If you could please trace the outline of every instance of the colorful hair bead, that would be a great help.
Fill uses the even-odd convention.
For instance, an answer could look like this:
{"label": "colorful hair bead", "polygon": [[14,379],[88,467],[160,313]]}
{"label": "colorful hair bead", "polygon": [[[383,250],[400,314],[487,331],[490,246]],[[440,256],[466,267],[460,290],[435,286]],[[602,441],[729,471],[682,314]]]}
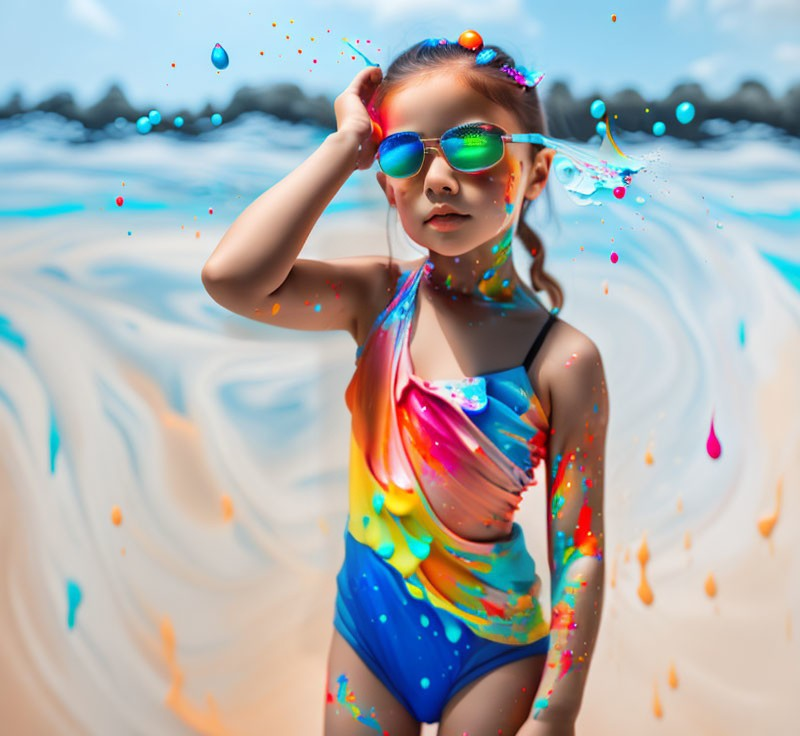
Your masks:
{"label": "colorful hair bead", "polygon": [[518,84],[527,88],[533,88],[540,82],[545,74],[528,71],[525,67],[515,68],[507,65],[503,65],[500,70],[508,75]]}
{"label": "colorful hair bead", "polygon": [[497,52],[492,49],[482,49],[477,55],[475,60],[477,65],[484,65],[489,63],[497,56]]}
{"label": "colorful hair bead", "polygon": [[458,44],[467,49],[476,52],[481,50],[483,46],[483,41],[481,36],[475,30],[466,30],[461,33],[458,39]]}

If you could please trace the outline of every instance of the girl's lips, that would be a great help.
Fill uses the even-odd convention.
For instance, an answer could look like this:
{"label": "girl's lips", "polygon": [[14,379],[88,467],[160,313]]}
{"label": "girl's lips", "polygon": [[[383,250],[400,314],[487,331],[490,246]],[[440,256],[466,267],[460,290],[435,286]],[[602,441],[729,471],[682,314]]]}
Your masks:
{"label": "girl's lips", "polygon": [[448,215],[436,215],[425,222],[436,230],[450,230],[457,227],[470,217],[466,215],[446,214]]}

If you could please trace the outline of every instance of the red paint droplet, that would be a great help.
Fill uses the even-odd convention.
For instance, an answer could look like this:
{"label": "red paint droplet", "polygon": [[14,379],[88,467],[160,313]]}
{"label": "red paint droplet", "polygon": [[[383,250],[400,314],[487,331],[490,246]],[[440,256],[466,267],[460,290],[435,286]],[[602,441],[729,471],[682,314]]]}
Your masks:
{"label": "red paint droplet", "polygon": [[713,459],[718,459],[721,454],[721,446],[714,430],[713,411],[712,416],[709,434],[707,439],[706,448],[709,456]]}
{"label": "red paint droplet", "polygon": [[610,256],[610,259],[612,263],[617,263],[619,259],[619,257],[617,253],[616,252],[612,252]]}
{"label": "red paint droplet", "polygon": [[313,59],[313,63],[315,64],[317,63],[317,59]]}
{"label": "red paint droplet", "polygon": [[625,196],[626,192],[626,188],[621,186],[617,187],[615,187],[613,191],[614,196],[618,199],[622,199]]}
{"label": "red paint droplet", "polygon": [[121,207],[123,205],[124,201],[123,197],[122,196],[118,196],[115,201],[117,205]]}
{"label": "red paint droplet", "polygon": [[213,208],[209,208],[208,211],[208,212],[210,215],[213,214]]}
{"label": "red paint droplet", "polygon": [[328,692],[327,693],[327,703],[333,703],[334,701],[334,699],[332,693]]}

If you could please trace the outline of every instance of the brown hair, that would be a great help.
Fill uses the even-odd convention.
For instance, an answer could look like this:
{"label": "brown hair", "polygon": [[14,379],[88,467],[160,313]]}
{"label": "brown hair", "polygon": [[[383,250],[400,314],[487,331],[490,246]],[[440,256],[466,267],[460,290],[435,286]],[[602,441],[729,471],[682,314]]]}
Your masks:
{"label": "brown hair", "polygon": [[[427,39],[412,46],[400,54],[389,66],[370,106],[370,113],[380,121],[380,108],[390,95],[422,76],[437,74],[443,69],[491,101],[507,109],[515,115],[524,127],[524,132],[548,134],[547,122],[536,88],[522,88],[500,68],[505,65],[516,67],[515,60],[498,46],[484,45],[482,50],[491,49],[496,55],[487,64],[476,64],[476,53],[454,42],[442,43],[440,39]],[[518,224],[517,234],[533,258],[530,270],[531,284],[535,291],[546,291],[553,307],[560,311],[563,304],[563,292],[558,282],[544,270],[545,250],[541,239],[523,219],[532,200],[527,199],[523,202]],[[532,143],[535,154],[544,147]]]}

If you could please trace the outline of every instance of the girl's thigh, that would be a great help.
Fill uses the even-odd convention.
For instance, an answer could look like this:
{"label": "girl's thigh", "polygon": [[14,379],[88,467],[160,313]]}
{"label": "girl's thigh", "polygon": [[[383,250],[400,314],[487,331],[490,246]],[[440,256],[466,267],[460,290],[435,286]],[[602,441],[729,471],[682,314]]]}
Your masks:
{"label": "girl's thigh", "polygon": [[349,644],[338,632],[334,631],[329,654],[327,674],[327,693],[325,709],[325,736],[381,736],[385,733],[395,736],[419,736],[420,724],[398,701],[363,662]]}
{"label": "girl's thigh", "polygon": [[478,678],[455,694],[444,709],[437,736],[499,736],[513,736],[526,720],[531,716],[533,700],[540,682],[547,654],[543,654],[511,662]]}

